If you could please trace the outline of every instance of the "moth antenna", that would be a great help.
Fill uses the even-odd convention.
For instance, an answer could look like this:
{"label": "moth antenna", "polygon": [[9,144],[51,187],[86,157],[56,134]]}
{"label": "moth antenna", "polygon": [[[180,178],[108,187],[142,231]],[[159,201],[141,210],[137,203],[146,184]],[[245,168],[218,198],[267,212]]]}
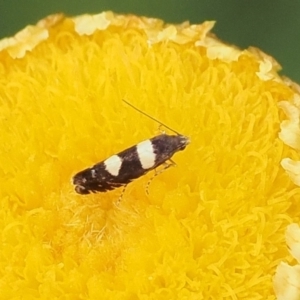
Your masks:
{"label": "moth antenna", "polygon": [[178,132],[161,122],[155,118],[144,112],[133,105],[127,101],[123,99],[121,100],[131,107],[142,114],[153,120],[159,124],[163,126],[173,132],[177,134],[177,135],[181,135]]}

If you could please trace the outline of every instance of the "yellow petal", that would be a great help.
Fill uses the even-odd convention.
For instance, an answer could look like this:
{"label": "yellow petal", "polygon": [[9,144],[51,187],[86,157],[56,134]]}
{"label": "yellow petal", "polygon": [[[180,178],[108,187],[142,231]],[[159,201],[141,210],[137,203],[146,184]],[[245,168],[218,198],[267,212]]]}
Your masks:
{"label": "yellow petal", "polygon": [[298,224],[293,223],[288,226],[286,233],[286,238],[287,244],[293,257],[300,263],[300,228]]}
{"label": "yellow petal", "polygon": [[282,262],[278,267],[274,278],[274,289],[278,300],[298,300],[300,297],[300,267],[299,265],[295,266],[290,266],[287,264]]}

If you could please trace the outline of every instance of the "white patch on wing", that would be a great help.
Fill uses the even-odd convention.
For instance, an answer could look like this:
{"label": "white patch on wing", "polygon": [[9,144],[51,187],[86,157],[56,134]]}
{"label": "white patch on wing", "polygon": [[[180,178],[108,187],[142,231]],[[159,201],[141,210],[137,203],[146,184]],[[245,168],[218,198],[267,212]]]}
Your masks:
{"label": "white patch on wing", "polygon": [[122,163],[122,162],[121,158],[117,155],[113,155],[104,161],[105,168],[110,174],[114,176],[118,176]]}
{"label": "white patch on wing", "polygon": [[148,169],[153,167],[155,163],[155,155],[154,151],[153,146],[150,140],[146,140],[136,145],[136,147],[139,159],[143,169]]}
{"label": "white patch on wing", "polygon": [[92,167],[91,172],[91,174],[92,178],[96,178],[97,176],[96,177],[96,172]]}

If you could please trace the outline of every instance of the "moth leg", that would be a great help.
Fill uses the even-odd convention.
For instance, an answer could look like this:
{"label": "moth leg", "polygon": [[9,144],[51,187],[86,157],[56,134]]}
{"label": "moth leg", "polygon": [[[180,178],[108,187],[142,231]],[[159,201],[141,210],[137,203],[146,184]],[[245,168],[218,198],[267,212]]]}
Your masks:
{"label": "moth leg", "polygon": [[170,158],[169,160],[172,167],[173,165],[174,167],[178,165]]}
{"label": "moth leg", "polygon": [[158,130],[161,134],[165,134],[165,130],[163,129],[164,125],[160,124],[158,128]]}
{"label": "moth leg", "polygon": [[149,188],[150,184],[154,178],[158,175],[162,173],[169,168],[173,166],[176,166],[176,164],[173,160],[169,159],[169,161],[167,161],[162,164],[163,166],[163,168],[158,171],[157,170],[157,169],[154,170],[154,174],[149,180],[146,186],[146,192],[148,196],[149,194]]}
{"label": "moth leg", "polygon": [[124,185],[121,193],[118,199],[117,203],[118,205],[121,201],[125,192],[127,185],[128,184]]}

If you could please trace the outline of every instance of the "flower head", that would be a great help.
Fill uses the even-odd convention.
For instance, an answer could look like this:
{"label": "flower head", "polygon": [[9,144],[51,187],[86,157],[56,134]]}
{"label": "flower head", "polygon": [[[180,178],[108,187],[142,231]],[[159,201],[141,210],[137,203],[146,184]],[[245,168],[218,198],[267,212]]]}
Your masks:
{"label": "flower head", "polygon": [[[257,49],[240,50],[219,40],[210,31],[215,23],[168,25],[160,20],[106,12],[93,16],[87,15],[71,18],[56,14],[26,28],[14,37],[0,41],[0,163],[1,197],[0,226],[1,230],[0,273],[0,295],[6,299],[23,296],[28,298],[139,299],[272,299],[272,278],[280,260],[291,260],[285,245],[284,233],[287,225],[299,219],[299,191],[281,165],[282,159],[289,157],[299,161],[299,154],[279,139],[280,125],[285,119],[282,109],[299,96],[299,92],[278,75],[279,65],[275,60]],[[122,98],[191,139],[191,144],[174,157],[177,167],[166,170],[152,180],[147,195],[145,186],[154,175],[150,173],[129,184],[119,203],[120,190],[84,196],[76,194],[71,183],[72,176],[79,171],[144,140],[157,135],[159,131],[156,123],[123,104]]]}

